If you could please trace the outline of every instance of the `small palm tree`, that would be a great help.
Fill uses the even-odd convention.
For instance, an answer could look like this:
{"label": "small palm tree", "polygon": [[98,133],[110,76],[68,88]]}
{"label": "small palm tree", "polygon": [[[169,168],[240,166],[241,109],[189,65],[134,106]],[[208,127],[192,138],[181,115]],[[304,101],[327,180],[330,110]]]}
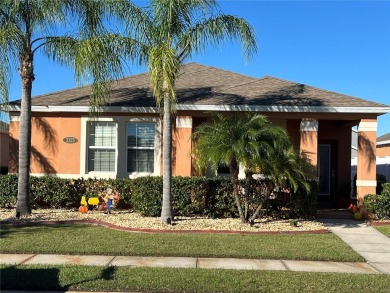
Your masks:
{"label": "small palm tree", "polygon": [[[120,50],[125,50],[128,55],[134,52],[125,46],[119,47],[108,41],[114,37],[106,32],[103,25],[105,17],[119,11],[120,7],[115,6],[116,1],[62,0],[0,0],[0,97],[2,102],[8,102],[8,90],[12,69],[16,67],[21,78],[22,90],[19,131],[19,161],[18,194],[16,210],[17,217],[21,215],[31,213],[29,193],[30,156],[31,146],[31,101],[33,82],[35,78],[34,69],[34,59],[37,54],[42,54],[50,59],[74,68],[77,81],[93,78],[91,106],[99,104],[107,97],[110,86],[109,81],[121,74]],[[66,26],[77,33],[57,33],[61,30],[66,30]],[[69,17],[72,17],[72,25],[78,25],[77,30],[71,25]]]}
{"label": "small palm tree", "polygon": [[[194,132],[193,137],[195,141],[195,156],[200,169],[210,166],[216,172],[220,164],[229,165],[230,177],[233,187],[233,193],[242,223],[253,222],[262,207],[259,205],[251,216],[249,214],[252,174],[260,172],[269,179],[266,187],[269,195],[277,184],[283,184],[289,181],[295,189],[302,183],[305,188],[309,188],[305,180],[305,176],[297,160],[297,156],[292,147],[285,131],[279,127],[273,126],[264,115],[254,114],[226,116],[217,113],[214,119],[199,126]],[[245,191],[243,195],[243,203],[241,202],[238,177],[240,164],[244,167],[246,176]]]}
{"label": "small palm tree", "polygon": [[[257,50],[253,29],[244,19],[220,13],[217,8],[216,1],[212,0],[150,0],[147,8],[137,10],[129,1],[128,10],[133,11],[138,11],[137,18],[127,17],[128,40],[138,40],[144,61],[148,65],[154,96],[158,105],[163,105],[163,198],[161,220],[167,223],[173,219],[171,195],[172,161],[172,114],[176,106],[176,100],[175,85],[181,65],[195,54],[201,53],[209,45],[219,46],[227,39],[240,41],[243,47],[243,51],[246,57],[253,55]],[[124,17],[129,15],[124,7],[123,12]]]}

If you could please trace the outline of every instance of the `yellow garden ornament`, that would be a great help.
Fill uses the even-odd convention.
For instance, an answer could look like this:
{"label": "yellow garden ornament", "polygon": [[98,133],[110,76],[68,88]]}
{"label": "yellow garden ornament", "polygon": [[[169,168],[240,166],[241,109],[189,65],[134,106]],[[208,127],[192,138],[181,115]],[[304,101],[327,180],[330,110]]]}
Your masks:
{"label": "yellow garden ornament", "polygon": [[99,198],[95,197],[92,197],[88,199],[88,204],[94,206],[100,205],[99,204]]}
{"label": "yellow garden ornament", "polygon": [[86,197],[84,196],[82,196],[80,204],[84,206],[87,206],[88,204],[86,200]]}

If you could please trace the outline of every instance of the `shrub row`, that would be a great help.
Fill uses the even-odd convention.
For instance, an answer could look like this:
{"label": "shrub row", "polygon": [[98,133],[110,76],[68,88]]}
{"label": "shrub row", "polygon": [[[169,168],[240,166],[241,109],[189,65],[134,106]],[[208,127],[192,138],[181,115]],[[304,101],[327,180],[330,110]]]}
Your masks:
{"label": "shrub row", "polygon": [[[88,197],[98,196],[99,193],[109,186],[115,189],[122,195],[123,201],[121,201],[122,207],[129,207],[130,197],[130,191],[126,179],[110,179],[106,180],[88,179],[66,179],[50,176],[36,177],[30,176],[30,200],[32,208],[75,208],[80,206],[81,196],[85,195]],[[18,178],[16,174],[0,175],[0,207],[5,208],[10,208],[16,206],[17,194],[17,182]]]}
{"label": "shrub row", "polygon": [[[162,177],[142,177],[134,179],[64,179],[48,176],[30,178],[30,191],[32,208],[77,208],[80,204],[81,196],[86,195],[87,198],[96,196],[109,186],[120,193],[121,199],[118,204],[118,208],[131,208],[138,211],[145,216],[157,216],[161,213],[162,193]],[[172,181],[172,194],[174,214],[178,216],[201,215],[212,217],[237,217],[237,210],[232,193],[232,186],[228,178],[178,177],[174,177]],[[263,202],[266,213],[279,217],[303,217],[307,218],[314,217],[316,212],[317,192],[317,184],[313,180],[310,195],[306,194],[303,190],[299,190],[295,193],[275,193],[272,198],[262,198],[261,182],[253,180],[253,185],[259,187],[253,199],[257,203]],[[14,207],[16,203],[17,191],[17,175],[10,174],[0,176],[0,207]]]}
{"label": "shrub row", "polygon": [[381,187],[382,192],[380,194],[370,195],[366,195],[364,198],[364,205],[367,211],[375,216],[376,219],[390,219],[390,183],[384,183]]}

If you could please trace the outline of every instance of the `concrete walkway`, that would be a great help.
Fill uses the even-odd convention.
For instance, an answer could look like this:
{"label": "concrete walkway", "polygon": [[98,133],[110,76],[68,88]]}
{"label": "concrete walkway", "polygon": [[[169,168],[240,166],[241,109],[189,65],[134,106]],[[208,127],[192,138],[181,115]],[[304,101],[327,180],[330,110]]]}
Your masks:
{"label": "concrete walkway", "polygon": [[368,224],[360,221],[343,219],[319,219],[323,224],[335,234],[366,260],[368,264],[375,268],[381,273],[390,274],[390,238],[379,232]]}
{"label": "concrete walkway", "polygon": [[184,257],[149,257],[127,256],[110,256],[88,255],[61,255],[39,254],[0,254],[0,264],[19,265],[51,264],[58,265],[78,265],[101,266],[116,266],[145,267],[161,267],[184,268],[213,269],[261,270],[297,271],[318,272],[357,273],[372,274],[382,272],[367,263],[347,262],[313,261],[279,260],[247,259],[221,258],[206,258]]}

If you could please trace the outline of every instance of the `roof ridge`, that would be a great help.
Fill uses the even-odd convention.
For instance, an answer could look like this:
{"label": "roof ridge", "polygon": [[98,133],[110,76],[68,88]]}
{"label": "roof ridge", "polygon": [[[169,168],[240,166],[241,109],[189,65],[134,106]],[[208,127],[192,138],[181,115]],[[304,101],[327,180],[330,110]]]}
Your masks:
{"label": "roof ridge", "polygon": [[[185,66],[193,64],[199,65],[203,67],[205,67],[205,68],[193,71],[194,72],[199,72],[209,70],[213,67],[210,66],[208,66],[195,62],[191,62],[189,63],[183,64],[183,66]],[[178,75],[180,76],[184,74],[185,74],[185,72],[181,74]]]}
{"label": "roof ridge", "polygon": [[381,105],[386,106],[386,105],[381,103],[363,98],[354,96],[347,94],[338,92],[331,90],[325,89],[315,86],[303,83],[301,83],[285,79],[277,77],[271,76],[272,75],[267,75],[259,79],[260,80],[268,78],[272,78],[273,79],[287,82],[299,85],[303,85],[307,87],[311,88],[315,90],[322,91],[333,94],[341,95],[346,97],[360,100],[373,102]]}

